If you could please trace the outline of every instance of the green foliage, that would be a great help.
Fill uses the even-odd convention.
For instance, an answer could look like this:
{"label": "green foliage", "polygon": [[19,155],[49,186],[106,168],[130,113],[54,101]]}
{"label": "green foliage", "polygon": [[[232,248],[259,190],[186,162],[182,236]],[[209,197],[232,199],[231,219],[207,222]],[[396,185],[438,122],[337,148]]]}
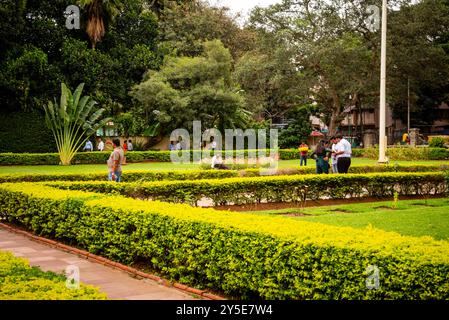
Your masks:
{"label": "green foliage", "polygon": [[214,179],[202,180],[173,181],[167,182],[163,181],[140,183],[129,183],[113,184],[106,182],[72,182],[68,183],[56,182],[51,185],[63,188],[108,193],[114,191],[128,196],[175,202],[187,202],[195,205],[201,200],[205,198],[211,199],[215,205],[236,204],[251,204],[264,202],[297,202],[307,199],[313,200],[322,199],[338,199],[370,197],[393,197],[396,191],[400,196],[417,195],[444,194],[448,188],[442,173],[384,173],[333,175],[299,175],[264,177]]}
{"label": "green foliage", "polygon": [[[59,163],[59,156],[55,153],[26,153],[22,154],[10,153],[0,153],[0,165],[50,165]],[[393,150],[388,149],[387,153],[391,160],[443,160],[449,158],[449,152],[447,149],[415,148],[415,150],[408,149],[407,153],[403,153],[406,148],[396,148]],[[162,162],[171,162],[170,151],[133,151],[127,153],[127,162],[141,162],[151,160]],[[110,154],[109,152],[85,152],[77,153],[74,157],[72,163],[77,164],[100,164],[106,162]],[[291,160],[300,158],[300,152],[296,149],[279,149],[279,160]],[[377,159],[378,155],[378,150],[374,148],[366,149],[353,149],[353,155],[359,157],[365,157],[373,159]],[[222,157],[231,154],[235,157],[237,156],[247,158],[249,150],[239,151],[222,151]],[[190,153],[190,159],[193,159],[194,153],[202,153],[202,151],[182,151]],[[270,155],[270,149],[255,151],[260,152]],[[420,170],[420,166],[415,166]],[[394,168],[390,165],[388,168]],[[389,170],[395,171],[392,169],[384,169]],[[410,166],[405,167],[410,168]]]}
{"label": "green foliage", "polygon": [[31,112],[0,113],[0,152],[12,152],[17,153],[28,152],[32,153],[37,152],[55,152],[56,150],[54,138],[52,132],[45,126],[45,116],[40,112],[34,111]]}
{"label": "green foliage", "polygon": [[[329,226],[323,224],[283,218],[195,208],[189,206],[129,199],[117,196],[60,190],[29,184],[0,184],[0,211],[3,217],[40,235],[57,239],[123,263],[139,262],[173,280],[202,288],[210,288],[221,291],[228,295],[247,299],[449,299],[449,259],[446,253],[449,249],[447,242],[424,238],[407,237],[371,228],[358,229]],[[381,284],[378,290],[367,290],[366,285],[366,269],[368,265],[376,265],[381,271]]]}
{"label": "green foliage", "polygon": [[312,127],[310,121],[310,117],[314,112],[314,107],[310,105],[303,106],[297,107],[289,111],[286,115],[290,121],[287,128],[282,130],[279,137],[279,146],[284,149],[291,148],[297,148],[302,141],[306,142],[309,136],[312,131]]}
{"label": "green foliage", "polygon": [[[424,148],[404,147],[402,148],[388,148],[386,153],[390,160],[444,160],[449,159],[449,150],[442,148]],[[378,158],[379,151],[378,148],[367,148],[363,150],[363,157],[374,159]]]}
{"label": "green foliage", "polygon": [[81,284],[79,289],[75,290],[66,287],[66,276],[58,275],[52,272],[44,272],[36,267],[30,267],[28,261],[22,258],[15,257],[12,253],[0,251],[0,300],[106,300],[106,295],[99,292],[97,288]]}
{"label": "green foliage", "polygon": [[104,109],[93,110],[96,103],[90,96],[81,96],[83,90],[84,84],[79,85],[72,95],[70,91],[63,82],[61,85],[61,96],[59,106],[55,99],[55,104],[49,102],[47,107],[44,107],[45,113],[45,120],[48,128],[52,130],[55,139],[58,152],[62,165],[70,165],[72,159],[76,153],[92,134],[96,132],[98,128],[102,128],[111,119],[100,119]]}
{"label": "green foliage", "polygon": [[[252,165],[244,164],[235,164],[231,166],[232,170],[210,170],[210,165],[202,165],[200,170],[147,170],[143,171],[135,170],[127,170],[122,173],[122,177],[125,182],[173,180],[188,180],[211,179],[218,179],[236,177],[257,177],[262,175],[264,171],[259,169],[251,169]],[[19,173],[7,174],[0,174],[0,183],[7,182],[27,182],[50,181],[99,181],[107,179],[105,172],[93,173],[84,173],[31,173],[23,174]],[[447,171],[449,167],[446,165],[401,165],[393,166],[378,165],[374,166],[350,166],[349,173],[361,174],[381,172],[420,172]],[[307,175],[316,173],[315,167],[299,167],[297,168],[278,169],[273,175]],[[108,154],[99,155],[106,161]],[[75,156],[75,161],[80,162],[82,159]],[[87,153],[79,153],[76,155],[84,155]],[[130,158],[135,160],[135,155]],[[127,154],[133,154],[134,153],[128,152]]]}
{"label": "green foliage", "polygon": [[202,1],[195,0],[191,1],[179,1],[177,5],[171,0],[160,14],[159,25],[161,46],[164,52],[171,53],[181,56],[187,56],[191,57],[200,55],[203,51],[203,42],[215,39],[219,39],[230,51],[233,57],[237,58],[255,46],[255,36],[252,31],[239,26],[232,14],[227,8],[215,6],[213,7]]}
{"label": "green foliage", "polygon": [[444,148],[445,146],[445,140],[443,138],[439,137],[435,137],[430,140],[429,145],[430,148]]}
{"label": "green foliage", "polygon": [[166,57],[164,64],[159,72],[150,72],[145,80],[140,84],[134,87],[130,94],[141,104],[142,108],[137,110],[137,116],[145,117],[148,127],[155,123],[160,123],[163,128],[162,133],[169,133],[176,128],[191,128],[193,119],[202,121],[202,125],[208,128],[217,127],[222,130],[236,127],[236,123],[241,124],[249,119],[245,115],[243,98],[237,93],[237,88],[231,84],[231,78],[232,58],[229,52],[219,40],[205,42],[203,55],[198,57]]}
{"label": "green foliage", "polygon": [[[102,41],[97,46],[96,50],[89,49],[89,43],[84,30],[70,30],[66,28],[66,18],[64,12],[67,7],[76,3],[72,0],[40,0],[26,1],[4,0],[0,9],[0,83],[2,108],[11,111],[39,109],[50,99],[58,93],[57,87],[62,81],[72,87],[82,83],[86,84],[86,92],[102,105],[110,115],[115,115],[123,109],[127,112],[133,105],[128,93],[131,87],[140,81],[147,70],[157,68],[162,60],[157,50],[157,19],[151,11],[146,9],[145,0],[121,0],[123,10],[117,13],[114,20],[108,19],[107,31]],[[106,7],[113,3],[107,0]]]}

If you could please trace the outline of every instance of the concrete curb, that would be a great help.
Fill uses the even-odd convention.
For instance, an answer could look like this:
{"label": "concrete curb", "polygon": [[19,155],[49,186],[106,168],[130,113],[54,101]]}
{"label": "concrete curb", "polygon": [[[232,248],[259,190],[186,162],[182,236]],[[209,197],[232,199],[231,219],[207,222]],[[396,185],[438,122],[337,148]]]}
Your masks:
{"label": "concrete curb", "polygon": [[167,280],[155,275],[146,273],[139,270],[105,258],[100,256],[95,255],[87,251],[81,250],[61,243],[53,240],[37,236],[29,232],[17,228],[4,223],[0,222],[0,227],[14,233],[22,235],[34,241],[48,245],[79,256],[84,258],[109,267],[120,270],[139,278],[149,279],[157,282],[160,284],[170,288],[176,288],[176,289],[190,294],[194,294],[210,300],[225,300],[225,298],[208,292],[207,291],[194,288],[176,282],[172,283]]}

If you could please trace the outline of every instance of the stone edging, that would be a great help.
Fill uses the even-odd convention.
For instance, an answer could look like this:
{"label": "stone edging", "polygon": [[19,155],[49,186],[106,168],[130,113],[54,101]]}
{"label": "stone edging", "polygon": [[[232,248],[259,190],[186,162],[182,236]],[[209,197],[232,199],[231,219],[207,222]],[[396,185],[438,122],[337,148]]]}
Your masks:
{"label": "stone edging", "polygon": [[191,294],[195,294],[204,298],[212,300],[225,300],[225,298],[205,291],[187,286],[177,282],[173,283],[156,275],[146,273],[131,267],[110,260],[100,256],[95,255],[86,251],[75,248],[53,240],[37,236],[29,232],[16,228],[4,223],[0,222],[0,227],[17,234],[23,235],[35,241],[43,243],[82,257],[100,264],[120,270],[137,277],[153,280],[164,286],[177,289]]}

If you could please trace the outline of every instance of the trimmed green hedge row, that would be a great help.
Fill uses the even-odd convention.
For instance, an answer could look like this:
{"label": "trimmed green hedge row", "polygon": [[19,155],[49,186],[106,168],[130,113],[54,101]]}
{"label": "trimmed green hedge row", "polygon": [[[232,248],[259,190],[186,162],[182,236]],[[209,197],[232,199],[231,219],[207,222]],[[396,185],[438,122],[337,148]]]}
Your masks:
{"label": "trimmed green hedge row", "polygon": [[[222,292],[230,296],[252,299],[449,299],[449,243],[427,237],[415,238],[370,228],[360,229],[340,227],[276,216],[264,216],[190,207],[185,205],[143,201],[123,197],[53,189],[39,184],[0,184],[0,214],[10,222],[21,225],[42,236],[53,238],[120,262],[129,264],[138,262],[170,279],[189,285]],[[366,283],[370,279],[369,266],[376,266],[379,270],[379,288],[369,290]]]}
{"label": "trimmed green hedge row", "polygon": [[[388,148],[387,153],[391,160],[442,160],[449,159],[449,149],[437,148]],[[52,165],[59,164],[59,157],[57,153],[44,153],[40,154],[26,153],[0,153],[0,165]],[[170,151],[132,151],[126,153],[127,161],[131,163],[148,161],[171,162]],[[71,163],[76,164],[100,164],[106,162],[111,152],[78,152]],[[378,149],[370,148],[365,149],[353,149],[353,157],[364,157],[376,159],[378,156]],[[279,160],[285,160],[299,159],[300,153],[295,149],[281,149],[279,152]],[[222,151],[223,157],[227,154],[232,154],[233,156],[248,157],[248,153],[256,151],[243,150],[241,151],[232,151],[228,152]],[[190,159],[193,160],[193,153],[201,153],[201,151],[190,151]],[[268,154],[270,150],[262,150]]]}
{"label": "trimmed green hedge row", "polygon": [[[256,177],[265,175],[267,171],[263,169],[227,170],[175,170],[127,171],[123,172],[122,177],[124,182],[135,182],[171,180],[188,180],[211,179],[219,179],[237,177]],[[47,173],[37,174],[33,173],[29,174],[0,174],[0,183],[9,182],[28,182],[51,181],[107,181],[107,176],[106,171],[103,173],[61,173],[45,174]],[[443,165],[377,165],[375,166],[351,166],[349,172],[357,174],[383,172],[435,172],[449,170],[449,166]],[[271,176],[276,175],[285,175],[316,174],[316,169],[312,167],[299,167],[297,168],[291,168],[279,169],[275,172],[269,172]]]}
{"label": "trimmed green hedge row", "polygon": [[[238,171],[228,170],[174,170],[170,171],[166,170],[152,170],[150,171],[124,171],[122,175],[123,180],[129,182],[159,181],[164,180],[188,180],[211,179],[218,179],[234,177],[238,177]],[[40,174],[0,174],[0,183],[11,182],[28,182],[51,181],[104,181],[108,180],[106,168],[104,173],[60,173],[48,174],[44,173]],[[258,171],[258,169],[253,171]]]}
{"label": "trimmed green hedge row", "polygon": [[[387,157],[391,160],[449,160],[449,149],[443,148],[438,148],[420,147],[416,148],[410,147],[403,147],[401,148],[388,148],[386,152]],[[375,148],[367,148],[363,150],[363,157],[374,159],[378,159],[379,153],[379,149]]]}
{"label": "trimmed green hedge row", "polygon": [[117,183],[93,181],[89,182],[50,182],[45,184],[64,189],[90,191],[102,193],[117,193],[131,197],[174,202],[186,202],[196,206],[200,200],[212,200],[215,205],[238,204],[249,204],[265,202],[293,202],[308,199],[314,200],[323,198],[340,199],[360,197],[393,197],[396,192],[400,195],[420,195],[443,194],[448,190],[444,173],[372,173],[370,174],[326,175],[301,175],[243,178],[212,179],[208,180],[168,181],[129,183]]}
{"label": "trimmed green hedge row", "polygon": [[52,272],[44,272],[36,267],[30,267],[28,261],[22,258],[15,257],[12,253],[0,251],[0,300],[102,300],[106,299],[106,295],[102,293],[96,288],[81,283],[79,289],[70,289],[66,287],[66,277]]}

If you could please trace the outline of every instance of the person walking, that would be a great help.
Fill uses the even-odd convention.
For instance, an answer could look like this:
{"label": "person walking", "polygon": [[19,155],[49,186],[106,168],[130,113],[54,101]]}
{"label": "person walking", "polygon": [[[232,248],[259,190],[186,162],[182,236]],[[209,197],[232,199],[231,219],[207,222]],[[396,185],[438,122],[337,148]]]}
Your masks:
{"label": "person walking", "polygon": [[93,151],[93,146],[91,141],[89,140],[88,139],[83,149],[85,151],[91,151],[89,152]]}
{"label": "person walking", "polygon": [[126,152],[128,151],[128,147],[127,140],[124,140],[123,147],[123,151],[124,155],[122,165],[126,165]]}
{"label": "person walking", "polygon": [[123,161],[124,157],[124,151],[120,144],[120,140],[118,139],[114,139],[113,142],[113,147],[114,149],[111,154],[107,162],[109,174],[108,175],[108,180],[110,181],[121,182],[122,168]]}
{"label": "person walking", "polygon": [[326,148],[326,143],[324,140],[320,140],[320,141],[315,151],[313,152],[312,157],[314,157],[316,161],[316,173],[319,174],[324,174],[322,173],[328,174],[329,172],[329,162],[330,150]]}
{"label": "person walking", "polygon": [[351,165],[351,161],[352,149],[351,144],[347,140],[343,138],[341,134],[335,135],[335,139],[337,143],[335,147],[335,155],[337,159],[337,167],[338,173],[343,174],[347,174]]}
{"label": "person walking", "polygon": [[133,151],[133,145],[131,140],[128,140],[128,142],[127,147],[128,151]]}
{"label": "person walking", "polygon": [[302,166],[304,162],[304,167],[305,166],[307,166],[308,151],[309,149],[308,145],[303,141],[302,141],[298,148],[300,152],[300,166]]}
{"label": "person walking", "polygon": [[102,139],[100,138],[99,137],[97,148],[98,151],[104,151],[105,144],[104,143]]}
{"label": "person walking", "polygon": [[336,147],[337,143],[335,137],[331,137],[330,140],[331,144],[331,154],[332,172],[334,173],[338,173],[337,160],[337,158],[335,154],[336,152]]}

